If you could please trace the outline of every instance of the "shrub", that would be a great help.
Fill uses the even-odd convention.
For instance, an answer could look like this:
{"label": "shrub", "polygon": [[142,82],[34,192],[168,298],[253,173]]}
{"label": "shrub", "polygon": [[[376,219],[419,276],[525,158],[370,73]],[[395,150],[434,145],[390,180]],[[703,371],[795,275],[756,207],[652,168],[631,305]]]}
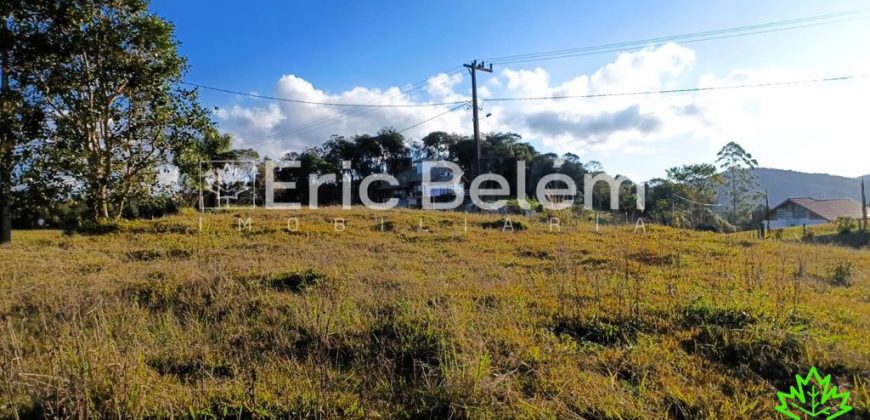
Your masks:
{"label": "shrub", "polygon": [[481,225],[483,228],[490,229],[506,230],[510,231],[512,227],[513,231],[523,231],[527,229],[524,223],[518,220],[506,218],[493,221],[482,222]]}
{"label": "shrub", "polygon": [[565,334],[578,341],[583,341],[597,344],[605,346],[625,345],[633,343],[637,337],[638,329],[631,326],[626,322],[617,320],[613,320],[591,319],[573,316],[572,317],[558,316],[551,328],[554,335],[559,336]]}
{"label": "shrub", "polygon": [[847,261],[841,261],[835,266],[833,268],[830,280],[830,284],[835,285],[833,286],[847,287],[851,285],[851,278],[853,270],[853,266],[851,262]]}
{"label": "shrub", "polygon": [[837,229],[840,234],[847,234],[852,232],[856,228],[855,219],[848,217],[838,217],[835,222]]}
{"label": "shrub", "polygon": [[733,329],[740,328],[744,328],[757,322],[758,318],[747,310],[736,308],[721,308],[706,300],[696,299],[683,310],[684,324],[688,326],[699,326],[714,325]]}
{"label": "shrub", "polygon": [[66,234],[76,233],[84,235],[102,235],[116,233],[121,230],[120,224],[115,221],[107,220],[91,221],[93,220],[87,220],[76,226],[67,226],[65,230]]}

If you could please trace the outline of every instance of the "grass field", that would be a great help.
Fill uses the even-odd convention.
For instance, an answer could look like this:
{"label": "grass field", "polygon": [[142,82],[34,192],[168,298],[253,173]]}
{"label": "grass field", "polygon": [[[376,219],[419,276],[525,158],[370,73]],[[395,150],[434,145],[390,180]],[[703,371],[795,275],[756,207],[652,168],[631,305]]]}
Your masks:
{"label": "grass field", "polygon": [[[201,215],[189,213],[154,221],[123,222],[98,234],[66,234],[56,231],[15,232],[15,242],[0,251],[0,417],[245,417],[530,418],[774,418],[775,395],[814,365],[852,393],[853,415],[870,417],[870,253],[867,249],[753,239],[748,235],[719,235],[648,226],[645,234],[626,226],[602,226],[599,233],[589,222],[562,220],[560,232],[538,219],[513,218],[514,231],[503,231],[501,217],[452,213],[324,209],[293,212],[259,211],[237,213],[252,222],[240,230],[235,213]],[[299,218],[298,231],[288,232],[288,216]],[[346,219],[345,229],[337,232],[333,217]]]}

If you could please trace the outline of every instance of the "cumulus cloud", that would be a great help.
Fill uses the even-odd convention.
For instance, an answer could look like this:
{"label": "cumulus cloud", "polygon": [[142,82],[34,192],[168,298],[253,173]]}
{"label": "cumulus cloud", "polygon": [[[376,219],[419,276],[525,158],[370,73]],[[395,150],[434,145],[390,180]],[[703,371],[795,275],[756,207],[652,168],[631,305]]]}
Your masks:
{"label": "cumulus cloud", "polygon": [[[739,141],[768,165],[804,170],[834,171],[830,162],[839,162],[834,152],[814,153],[817,162],[799,155],[824,143],[829,150],[862,144],[856,136],[864,131],[858,124],[865,109],[869,82],[838,86],[823,84],[794,87],[702,92],[675,95],[655,94],[648,95],[537,101],[494,102],[489,98],[570,96],[730,85],[766,81],[811,79],[825,75],[782,69],[745,69],[723,74],[694,74],[695,52],[684,46],[671,44],[622,54],[593,71],[555,83],[544,68],[506,68],[479,81],[484,116],[490,112],[493,117],[481,119],[481,131],[515,131],[542,150],[563,153],[620,153],[647,154],[664,153],[655,146],[678,139],[717,147],[731,140]],[[257,147],[263,154],[275,157],[286,152],[324,143],[331,135],[371,134],[384,127],[404,129],[448,111],[449,106],[378,108],[331,107],[285,102],[266,104],[244,101],[216,112],[222,128],[234,134],[240,147]],[[396,105],[425,104],[471,100],[467,75],[461,74],[434,74],[422,85],[413,89],[356,87],[339,93],[319,89],[298,75],[285,75],[279,79],[274,90],[277,96],[321,102],[392,104]],[[470,133],[472,123],[467,106],[407,131],[404,135],[415,140],[434,130]],[[862,163],[854,159],[843,166],[858,175]],[[707,155],[696,160],[712,160]]]}
{"label": "cumulus cloud", "polygon": [[568,117],[564,114],[551,111],[545,111],[529,115],[527,121],[529,128],[541,133],[554,136],[567,135],[575,135],[589,140],[589,142],[596,143],[607,141],[613,134],[628,131],[635,131],[640,134],[647,134],[652,133],[660,129],[663,121],[653,114],[642,114],[636,104],[623,109],[615,112],[604,113],[578,118]]}

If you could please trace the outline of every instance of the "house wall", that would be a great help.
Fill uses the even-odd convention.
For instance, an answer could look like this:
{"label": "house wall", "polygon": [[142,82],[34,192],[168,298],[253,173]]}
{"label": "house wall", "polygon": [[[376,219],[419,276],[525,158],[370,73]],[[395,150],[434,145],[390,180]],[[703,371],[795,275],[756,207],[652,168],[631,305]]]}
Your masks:
{"label": "house wall", "polygon": [[768,228],[772,229],[808,225],[806,226],[828,223],[827,220],[811,212],[807,209],[792,202],[776,209],[771,215]]}
{"label": "house wall", "polygon": [[789,227],[802,226],[806,225],[807,226],[823,224],[828,223],[828,221],[824,219],[799,218],[793,218],[789,219],[783,219],[775,220],[771,219],[767,229],[776,229]]}

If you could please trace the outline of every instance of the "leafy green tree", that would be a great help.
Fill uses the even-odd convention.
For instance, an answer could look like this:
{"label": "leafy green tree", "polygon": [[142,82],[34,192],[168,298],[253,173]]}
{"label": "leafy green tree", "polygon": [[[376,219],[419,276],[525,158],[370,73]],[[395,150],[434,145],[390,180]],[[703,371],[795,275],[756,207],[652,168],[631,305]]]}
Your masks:
{"label": "leafy green tree", "polygon": [[37,64],[36,87],[44,97],[53,128],[54,151],[60,156],[67,175],[78,180],[95,218],[122,217],[124,206],[132,200],[150,195],[157,182],[157,169],[161,164],[170,162],[175,151],[182,150],[195,139],[190,132],[190,119],[196,117],[196,93],[178,88],[187,63],[178,53],[172,25],[148,11],[146,0],[74,0],[47,4],[38,9],[33,27],[43,35],[52,54]]}
{"label": "leafy green tree", "polygon": [[232,135],[220,133],[207,111],[194,104],[188,115],[188,120],[185,125],[190,131],[189,136],[191,140],[183,143],[183,147],[177,147],[173,154],[173,163],[179,170],[181,188],[186,201],[199,197],[199,191],[205,187],[205,174],[214,171],[218,161],[223,160],[232,155]]}
{"label": "leafy green tree", "polygon": [[[329,174],[340,174],[340,166],[336,166],[326,159],[322,147],[312,147],[300,152],[289,152],[281,160],[286,161],[294,161],[299,162],[299,168],[283,167],[276,170],[276,177],[285,182],[296,182],[296,188],[292,190],[278,190],[274,193],[280,198],[275,201],[286,202],[294,202],[307,203],[311,187],[309,181],[309,175],[319,176]],[[341,199],[341,192],[339,184],[330,182],[319,187],[318,194],[318,204],[330,204],[339,203]]]}
{"label": "leafy green tree", "polygon": [[666,170],[667,179],[655,179],[651,181],[651,188],[648,192],[648,213],[652,219],[673,226],[687,228],[697,228],[703,226],[709,226],[714,227],[718,230],[730,230],[730,225],[723,223],[714,211],[717,200],[717,187],[721,185],[723,179],[715,165],[703,163],[684,165]]}
{"label": "leafy green tree", "polygon": [[[33,166],[32,162],[39,154],[39,150],[44,144],[40,139],[45,128],[43,111],[39,104],[39,97],[32,89],[31,83],[33,62],[44,52],[40,48],[40,39],[34,36],[29,29],[33,5],[23,1],[4,1],[0,6],[0,13],[3,17],[3,25],[0,29],[0,171],[0,244],[10,242],[13,214],[13,199],[15,186],[20,186],[26,172]],[[38,185],[32,184],[27,191],[35,192]]]}
{"label": "leafy green tree", "polygon": [[458,134],[451,134],[441,131],[428,133],[421,141],[421,145],[418,156],[423,159],[430,160],[451,159],[451,148],[461,141],[466,140],[466,137]]}
{"label": "leafy green tree", "polygon": [[752,210],[757,206],[760,198],[757,179],[753,171],[758,165],[757,160],[748,152],[735,142],[730,142],[718,152],[716,162],[724,173],[725,190],[731,209],[728,220],[733,224],[737,224],[747,219]]}

